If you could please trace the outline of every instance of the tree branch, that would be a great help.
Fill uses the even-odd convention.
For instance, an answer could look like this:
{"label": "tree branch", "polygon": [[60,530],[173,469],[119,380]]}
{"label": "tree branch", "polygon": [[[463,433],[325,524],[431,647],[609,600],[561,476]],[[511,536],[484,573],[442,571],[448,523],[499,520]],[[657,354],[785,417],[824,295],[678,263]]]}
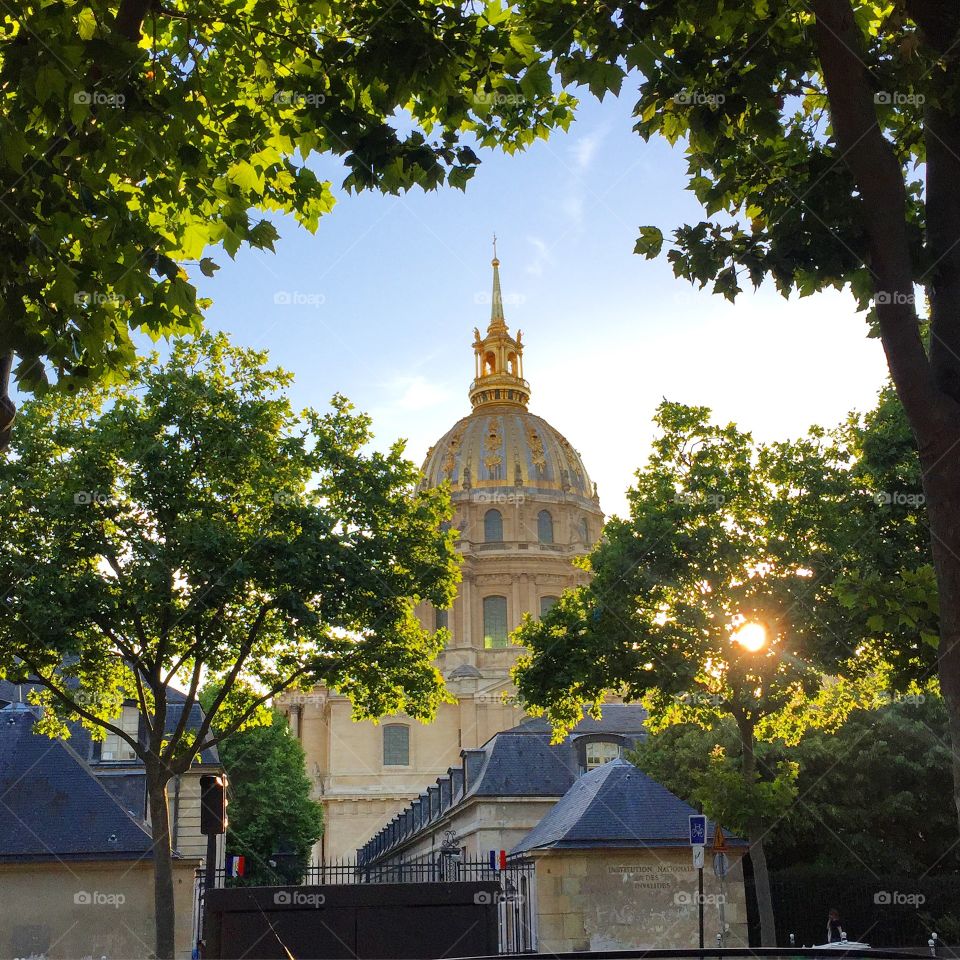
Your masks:
{"label": "tree branch", "polygon": [[301,676],[310,671],[308,667],[303,667],[293,673],[285,680],[252,702],[240,717],[218,734],[211,738],[200,743],[199,738],[189,756],[182,759],[187,761],[180,772],[184,772],[189,766],[195,756],[212,747],[231,736],[252,716],[259,707],[294,683]]}
{"label": "tree branch", "polygon": [[814,0],[817,49],[829,97],[833,127],[840,153],[851,172],[859,190],[862,218],[870,249],[870,268],[878,296],[876,307],[882,342],[890,370],[911,425],[923,445],[938,431],[944,412],[942,394],[936,389],[920,334],[913,293],[914,272],[906,226],[906,192],[900,163],[878,124],[871,83],[861,53],[862,41],[849,0]]}
{"label": "tree branch", "polygon": [[133,739],[122,729],[107,721],[102,720],[84,708],[72,697],[65,693],[48,678],[44,677],[39,671],[39,666],[19,652],[20,659],[29,667],[36,682],[47,689],[59,700],[73,712],[94,724],[126,741],[133,748],[136,755],[146,761],[146,754],[138,740]]}
{"label": "tree branch", "polygon": [[198,656],[195,660],[187,696],[178,722],[168,741],[163,757],[165,761],[171,760],[175,752],[175,745],[178,744],[184,733],[192,707],[196,702],[196,696],[203,665],[202,661]]}
{"label": "tree branch", "polygon": [[0,453],[8,448],[16,415],[16,406],[9,395],[11,374],[14,355],[12,351],[0,355]]}
{"label": "tree branch", "polygon": [[[273,603],[262,604],[233,665],[205,716],[197,733],[195,744],[200,742],[207,736],[214,716],[228,695],[240,672],[255,642],[267,614]],[[191,753],[194,757],[197,752],[195,748]]]}
{"label": "tree branch", "polygon": [[135,43],[139,42],[144,18],[154,4],[154,0],[123,0],[118,11],[114,24],[115,31],[128,40]]}

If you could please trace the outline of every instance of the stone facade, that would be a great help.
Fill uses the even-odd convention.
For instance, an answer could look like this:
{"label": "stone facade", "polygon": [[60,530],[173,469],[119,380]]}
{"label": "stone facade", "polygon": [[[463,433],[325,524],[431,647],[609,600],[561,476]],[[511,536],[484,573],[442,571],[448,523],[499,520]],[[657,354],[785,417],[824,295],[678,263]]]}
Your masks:
{"label": "stone facade", "polygon": [[[698,884],[689,849],[617,849],[536,851],[532,855],[536,864],[538,948],[542,954],[587,950],[694,948],[698,946]],[[708,865],[704,872],[704,946],[717,946],[717,934],[727,925],[724,946],[747,946],[747,925],[740,852],[730,854],[731,867],[725,881],[718,880]]]}

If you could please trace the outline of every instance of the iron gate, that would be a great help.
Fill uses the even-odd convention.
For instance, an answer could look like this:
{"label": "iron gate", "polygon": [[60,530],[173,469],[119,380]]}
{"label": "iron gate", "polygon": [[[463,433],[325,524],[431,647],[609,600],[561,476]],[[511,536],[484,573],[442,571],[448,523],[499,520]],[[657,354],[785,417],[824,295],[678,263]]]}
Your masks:
{"label": "iron gate", "polygon": [[[491,868],[489,860],[434,854],[409,860],[370,865],[360,865],[351,860],[309,865],[298,880],[299,885],[416,884],[468,881],[496,881],[500,886],[497,903],[499,954],[532,953],[537,952],[535,863],[532,859],[510,858],[504,868]],[[202,870],[197,872],[195,881],[194,940],[196,945],[202,936],[204,875]],[[253,886],[246,877],[227,877],[225,870],[216,870],[215,887],[222,888]],[[289,884],[289,879],[278,875],[274,882],[281,885]]]}

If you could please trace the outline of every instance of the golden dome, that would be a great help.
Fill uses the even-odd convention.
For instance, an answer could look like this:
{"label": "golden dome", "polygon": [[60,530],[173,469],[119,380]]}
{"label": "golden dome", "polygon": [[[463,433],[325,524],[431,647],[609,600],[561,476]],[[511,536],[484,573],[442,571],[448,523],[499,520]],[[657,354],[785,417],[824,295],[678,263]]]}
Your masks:
{"label": "golden dome", "polygon": [[433,486],[449,481],[455,495],[473,490],[486,491],[498,488],[505,493],[567,495],[597,506],[597,494],[581,459],[568,440],[545,420],[527,411],[530,388],[522,373],[523,347],[521,332],[511,336],[503,315],[498,258],[494,257],[490,323],[485,338],[474,330],[475,377],[468,390],[473,412],[453,426],[428,453],[423,468],[426,484]]}
{"label": "golden dome", "polygon": [[597,495],[580,457],[566,438],[546,421],[518,405],[502,404],[481,407],[455,424],[428,453],[422,469],[427,483],[433,487],[449,480],[454,494],[477,490],[487,491],[499,488],[507,493],[522,493],[529,497],[540,493],[563,494],[594,504]]}

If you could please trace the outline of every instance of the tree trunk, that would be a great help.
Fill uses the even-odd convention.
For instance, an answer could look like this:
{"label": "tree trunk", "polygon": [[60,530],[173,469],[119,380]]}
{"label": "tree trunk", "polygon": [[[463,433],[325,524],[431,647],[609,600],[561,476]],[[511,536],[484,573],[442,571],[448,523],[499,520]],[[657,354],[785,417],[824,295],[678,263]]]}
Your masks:
{"label": "tree trunk", "polygon": [[13,424],[16,414],[16,407],[9,395],[12,366],[14,357],[12,352],[0,356],[0,454],[8,448],[12,432]]}
{"label": "tree trunk", "polygon": [[153,843],[155,932],[155,955],[158,960],[173,960],[175,953],[175,912],[172,855],[167,789],[168,779],[158,770],[147,770],[147,784]]}
{"label": "tree trunk", "polygon": [[869,245],[869,264],[877,297],[876,308],[881,338],[894,384],[915,436],[920,454],[940,609],[939,678],[949,717],[952,743],[955,805],[960,829],[960,247],[956,244],[960,229],[960,104],[952,85],[957,55],[956,35],[960,24],[955,5],[909,0],[909,9],[923,28],[924,38],[944,59],[942,96],[925,113],[926,179],[926,254],[930,267],[918,278],[929,290],[931,309],[929,358],[921,340],[912,291],[920,270],[913,262],[907,231],[904,173],[892,147],[879,128],[873,94],[874,87],[861,56],[862,38],[849,0],[814,0],[818,52],[826,83],[833,128],[839,150],[860,191],[862,220]]}
{"label": "tree trunk", "polygon": [[[753,867],[755,894],[760,922],[762,947],[777,947],[775,924],[768,870],[763,841],[764,832],[762,820],[759,816],[752,816],[748,819],[747,826],[750,859]],[[739,714],[735,715],[740,734],[742,755],[741,773],[746,787],[751,791],[754,785],[756,768],[754,742],[753,725],[750,720]]]}

